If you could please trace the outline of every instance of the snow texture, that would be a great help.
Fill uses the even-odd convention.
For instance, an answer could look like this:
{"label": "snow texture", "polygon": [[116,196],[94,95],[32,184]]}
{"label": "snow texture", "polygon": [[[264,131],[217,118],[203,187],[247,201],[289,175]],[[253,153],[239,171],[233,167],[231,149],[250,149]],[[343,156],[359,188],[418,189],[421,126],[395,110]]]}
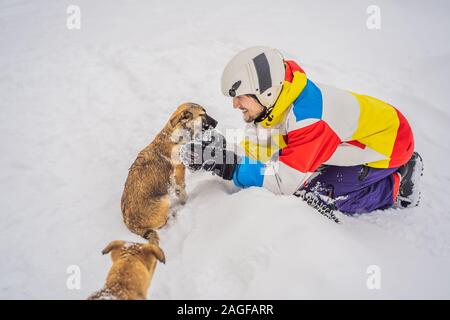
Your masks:
{"label": "snow texture", "polygon": [[[122,221],[120,199],[128,169],[139,151],[148,144],[180,103],[190,101],[202,104],[219,123],[219,130],[243,128],[240,114],[220,92],[220,75],[227,61],[240,50],[252,45],[267,45],[279,48],[285,55],[298,61],[312,80],[371,95],[394,104],[409,120],[414,130],[416,147],[423,157],[425,166],[421,207],[406,210],[392,209],[354,217],[338,215],[343,224],[337,224],[323,217],[297,198],[290,196],[276,196],[263,189],[251,188],[239,191],[208,173],[190,174],[187,179],[188,203],[159,235],[168,263],[158,265],[149,292],[149,299],[363,298],[450,298],[450,216],[448,191],[450,186],[449,146],[448,139],[450,115],[448,81],[450,72],[449,5],[448,1],[260,1],[180,1],[43,0],[39,1],[2,0],[0,4],[0,215],[0,299],[83,299],[102,287],[111,263],[100,251],[112,240],[143,241],[128,231]],[[381,10],[381,30],[369,30],[366,25],[368,5],[377,4]],[[81,10],[81,30],[67,30],[67,6],[77,4]],[[72,291],[67,286],[67,267],[78,265],[81,271],[81,289]],[[381,273],[381,289],[368,290],[368,266],[377,265]]]}

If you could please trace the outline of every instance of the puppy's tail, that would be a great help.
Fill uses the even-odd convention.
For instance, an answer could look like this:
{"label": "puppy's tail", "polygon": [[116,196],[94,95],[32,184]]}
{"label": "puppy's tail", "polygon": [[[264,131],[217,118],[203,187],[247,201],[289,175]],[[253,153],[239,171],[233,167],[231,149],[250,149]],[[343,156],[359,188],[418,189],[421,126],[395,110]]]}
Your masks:
{"label": "puppy's tail", "polygon": [[156,230],[152,229],[148,229],[144,234],[143,236],[150,244],[159,245],[159,236]]}

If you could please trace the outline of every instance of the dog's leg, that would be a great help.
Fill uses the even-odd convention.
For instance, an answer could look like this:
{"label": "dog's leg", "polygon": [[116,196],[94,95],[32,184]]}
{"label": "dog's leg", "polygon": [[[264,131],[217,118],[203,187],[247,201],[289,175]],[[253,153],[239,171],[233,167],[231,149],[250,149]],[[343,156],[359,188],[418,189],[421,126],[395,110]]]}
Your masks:
{"label": "dog's leg", "polygon": [[188,197],[185,188],[185,169],[184,165],[180,164],[179,164],[175,166],[174,174],[175,186],[175,193],[181,204],[184,205],[186,202]]}

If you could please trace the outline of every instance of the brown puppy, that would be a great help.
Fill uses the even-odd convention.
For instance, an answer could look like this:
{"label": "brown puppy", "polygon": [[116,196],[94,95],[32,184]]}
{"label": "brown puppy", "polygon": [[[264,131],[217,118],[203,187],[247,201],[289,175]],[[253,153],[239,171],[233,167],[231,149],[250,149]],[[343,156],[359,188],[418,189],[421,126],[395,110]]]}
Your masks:
{"label": "brown puppy", "polygon": [[104,287],[90,296],[87,300],[135,300],[146,299],[148,289],[158,260],[165,264],[165,257],[163,252],[158,245],[159,241],[157,233],[154,232],[149,235],[150,241],[146,244],[134,243],[116,240],[111,242],[101,253],[106,254],[111,253],[113,264],[108,274]]}
{"label": "brown puppy", "polygon": [[185,189],[185,168],[179,158],[179,149],[182,144],[193,138],[194,134],[198,134],[205,130],[216,126],[217,122],[206,114],[205,109],[195,103],[186,103],[179,106],[163,129],[148,146],[141,151],[130,168],[121,200],[121,208],[125,224],[132,232],[148,239],[148,234],[153,229],[158,229],[165,225],[169,215],[169,209],[178,204],[184,204],[187,200],[187,195]]}

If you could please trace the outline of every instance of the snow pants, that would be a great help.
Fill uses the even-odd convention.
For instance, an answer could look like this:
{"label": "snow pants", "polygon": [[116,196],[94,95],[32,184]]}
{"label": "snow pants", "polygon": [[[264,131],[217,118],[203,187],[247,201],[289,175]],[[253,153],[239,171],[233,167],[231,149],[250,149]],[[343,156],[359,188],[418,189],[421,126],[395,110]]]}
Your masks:
{"label": "snow pants", "polygon": [[324,166],[319,170],[320,174],[314,178],[307,184],[306,189],[333,198],[337,210],[349,214],[370,212],[379,209],[386,209],[392,207],[395,202],[398,193],[399,185],[399,176],[396,172],[398,168],[394,168],[380,169],[359,165],[346,167],[336,166]]}

